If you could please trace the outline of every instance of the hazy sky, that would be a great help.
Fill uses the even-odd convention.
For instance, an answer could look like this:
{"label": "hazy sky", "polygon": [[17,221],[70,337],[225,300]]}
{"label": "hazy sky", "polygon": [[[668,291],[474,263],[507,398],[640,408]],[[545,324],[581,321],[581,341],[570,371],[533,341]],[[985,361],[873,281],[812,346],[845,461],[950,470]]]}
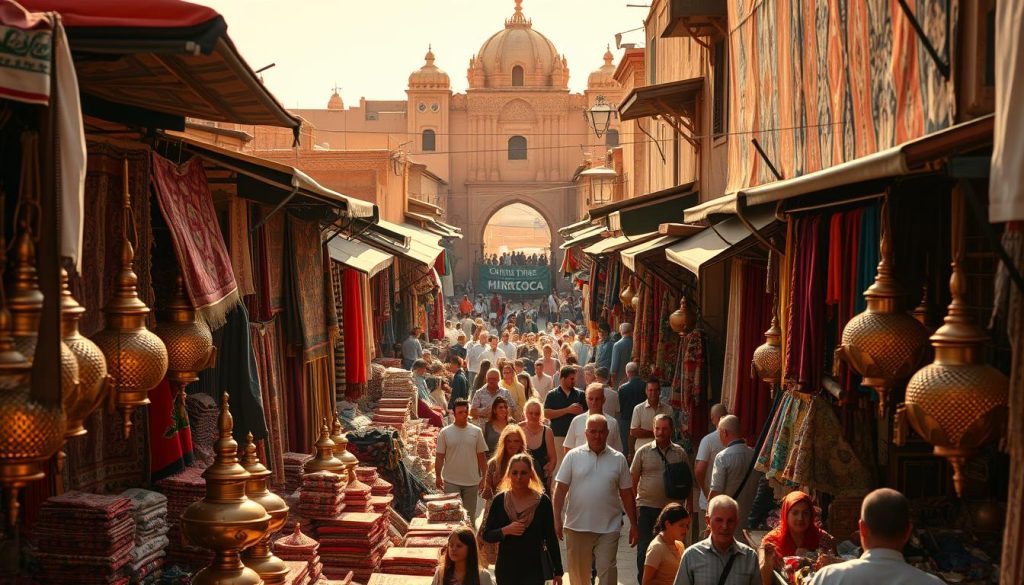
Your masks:
{"label": "hazy sky", "polygon": [[[275,62],[276,66],[263,73],[265,84],[286,107],[324,108],[334,86],[339,85],[345,105],[355,105],[361,96],[371,99],[404,99],[409,74],[422,65],[428,44],[432,44],[438,66],[449,74],[454,92],[465,92],[468,61],[488,37],[504,27],[504,20],[513,13],[514,0],[197,0],[191,0],[217,9],[226,18],[229,34],[253,70]],[[534,28],[548,37],[568,60],[571,91],[582,92],[589,73],[601,65],[606,43],[611,43],[617,61],[621,51],[615,49],[614,34],[640,27],[649,10],[629,7],[625,4],[649,4],[649,0],[523,0],[523,13],[533,20]],[[642,31],[624,35],[623,42],[642,42]]]}

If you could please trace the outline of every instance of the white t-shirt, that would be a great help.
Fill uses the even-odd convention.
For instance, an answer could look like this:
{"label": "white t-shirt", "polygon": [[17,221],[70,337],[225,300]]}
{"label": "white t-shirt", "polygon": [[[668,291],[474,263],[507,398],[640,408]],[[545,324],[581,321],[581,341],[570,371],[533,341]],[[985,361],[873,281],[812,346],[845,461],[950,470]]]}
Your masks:
{"label": "white t-shirt", "polygon": [[606,447],[599,455],[591,451],[587,444],[573,449],[565,455],[555,479],[559,482],[568,486],[564,527],[576,531],[603,534],[620,532],[622,505],[619,490],[631,489],[632,482],[625,456],[620,452]]}
{"label": "white t-shirt", "polygon": [[[713,469],[713,465],[716,455],[724,449],[718,431],[714,430],[706,435],[701,439],[696,457],[696,462],[707,461],[708,465],[703,479],[706,486],[710,485],[711,473]],[[708,505],[707,499],[702,490],[699,497],[699,510],[706,510]]]}
{"label": "white t-shirt", "polygon": [[480,363],[482,359],[482,355],[487,346],[478,343],[467,347],[467,366],[469,371],[474,372],[479,372]]}
{"label": "white t-shirt", "polygon": [[553,378],[541,372],[537,375],[531,376],[531,381],[532,387],[541,403],[543,404],[548,393],[554,386]]}
{"label": "white t-shirt", "polygon": [[[570,449],[587,444],[585,433],[586,429],[586,422],[590,414],[586,412],[574,417],[571,422],[564,441],[563,446]],[[609,432],[607,440],[607,445],[612,448],[621,453],[623,449],[617,421],[613,418],[607,418]]]}
{"label": "white t-shirt", "polygon": [[[658,408],[650,407],[648,399],[634,407],[634,409],[631,420],[630,429],[634,429],[641,428],[646,430],[653,431],[654,427],[653,420],[656,415],[661,414],[672,415],[672,410],[670,406],[663,402],[659,402]],[[637,450],[644,445],[654,440],[652,436],[643,438],[636,438],[635,443],[635,449]]]}
{"label": "white t-shirt", "polygon": [[606,384],[604,387],[604,393],[605,401],[603,407],[603,413],[607,416],[616,419],[619,417],[620,409],[620,405],[618,392]]}
{"label": "white t-shirt", "polygon": [[481,479],[477,453],[486,453],[487,447],[483,434],[479,427],[467,423],[466,427],[461,428],[453,424],[443,428],[438,436],[436,447],[437,454],[445,456],[442,472],[442,480],[460,486],[470,486],[477,485]]}
{"label": "white t-shirt", "polygon": [[480,355],[477,363],[478,367],[483,360],[489,360],[492,368],[497,368],[498,360],[507,357],[505,353],[500,348],[492,350],[488,344]]}
{"label": "white t-shirt", "polygon": [[810,585],[858,585],[866,583],[883,583],[887,585],[940,585],[944,582],[936,576],[925,573],[908,564],[899,550],[874,548],[863,553],[860,558],[824,567],[813,578]]}
{"label": "white t-shirt", "polygon": [[511,359],[515,359],[517,354],[517,347],[514,343],[510,342],[499,342],[497,348],[499,350],[504,353],[505,357]]}

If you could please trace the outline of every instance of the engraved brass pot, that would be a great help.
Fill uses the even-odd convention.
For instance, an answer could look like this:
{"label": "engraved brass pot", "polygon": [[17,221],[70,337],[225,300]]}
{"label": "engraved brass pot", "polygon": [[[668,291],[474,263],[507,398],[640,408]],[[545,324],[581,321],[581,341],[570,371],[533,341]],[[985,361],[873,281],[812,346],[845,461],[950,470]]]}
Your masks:
{"label": "engraved brass pot", "polygon": [[78,323],[85,310],[75,299],[70,291],[67,271],[61,269],[61,335],[64,344],[75,358],[78,366],[79,378],[78,400],[74,406],[65,405],[68,419],[68,434],[72,433],[72,429],[81,425],[103,401],[110,378],[108,374],[104,355],[98,346],[79,332]]}
{"label": "engraved brass pot", "polygon": [[289,508],[284,499],[268,490],[267,479],[272,473],[258,459],[252,434],[248,433],[242,465],[251,476],[246,483],[246,496],[263,507],[271,517],[268,530],[258,542],[242,554],[242,561],[245,566],[253,570],[262,578],[265,585],[283,585],[287,582],[288,566],[279,558],[273,555],[270,549],[270,537],[281,530],[288,516]]}
{"label": "engraved brass pot", "polygon": [[781,339],[781,331],[779,327],[777,316],[773,315],[770,327],[764,334],[766,339],[765,343],[756,348],[753,355],[751,364],[753,373],[764,382],[771,384],[778,384],[781,380],[782,362]]}
{"label": "engraved brass pot", "polygon": [[164,343],[167,349],[168,359],[167,377],[176,392],[177,405],[184,413],[185,389],[188,384],[197,380],[199,372],[211,366],[215,353],[211,331],[206,324],[197,320],[195,311],[186,293],[182,276],[178,274],[175,294],[166,307],[166,320],[161,322],[154,328],[154,332]]}
{"label": "engraved brass pot", "polygon": [[688,303],[685,296],[681,298],[679,308],[669,315],[669,323],[672,330],[679,334],[685,333],[693,324],[695,320],[692,310],[688,307]]}

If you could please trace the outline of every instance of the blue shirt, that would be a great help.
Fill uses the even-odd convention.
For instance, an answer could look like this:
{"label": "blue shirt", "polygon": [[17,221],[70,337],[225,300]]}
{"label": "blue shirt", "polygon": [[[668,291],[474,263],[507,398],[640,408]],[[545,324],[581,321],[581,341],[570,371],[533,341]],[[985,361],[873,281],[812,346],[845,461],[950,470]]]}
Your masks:
{"label": "blue shirt", "polygon": [[597,367],[603,367],[611,369],[612,352],[614,343],[610,339],[606,338],[598,344],[595,353],[595,363]]}
{"label": "blue shirt", "polygon": [[451,394],[448,406],[448,410],[454,410],[454,404],[456,399],[459,398],[469,399],[469,384],[461,368],[453,374],[451,382]]}
{"label": "blue shirt", "polygon": [[412,362],[422,357],[422,347],[420,341],[416,338],[410,335],[402,344],[402,355],[403,359],[409,362]]}
{"label": "blue shirt", "polygon": [[619,341],[615,342],[612,349],[609,369],[614,376],[615,381],[619,381],[625,377],[625,366],[630,360],[632,356],[633,343],[632,336],[623,336]]}

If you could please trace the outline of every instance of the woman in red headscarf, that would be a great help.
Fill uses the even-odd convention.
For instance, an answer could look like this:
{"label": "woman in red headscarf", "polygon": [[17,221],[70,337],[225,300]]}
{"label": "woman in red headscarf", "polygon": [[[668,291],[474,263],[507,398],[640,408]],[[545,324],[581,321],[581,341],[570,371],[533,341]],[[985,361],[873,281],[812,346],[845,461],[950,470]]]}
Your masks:
{"label": "woman in red headscarf", "polygon": [[793,491],[783,499],[780,516],[780,524],[766,535],[761,542],[760,569],[764,585],[772,584],[772,570],[781,570],[784,557],[799,555],[809,552],[817,551],[831,557],[836,555],[834,538],[817,525],[812,497],[802,491]]}

